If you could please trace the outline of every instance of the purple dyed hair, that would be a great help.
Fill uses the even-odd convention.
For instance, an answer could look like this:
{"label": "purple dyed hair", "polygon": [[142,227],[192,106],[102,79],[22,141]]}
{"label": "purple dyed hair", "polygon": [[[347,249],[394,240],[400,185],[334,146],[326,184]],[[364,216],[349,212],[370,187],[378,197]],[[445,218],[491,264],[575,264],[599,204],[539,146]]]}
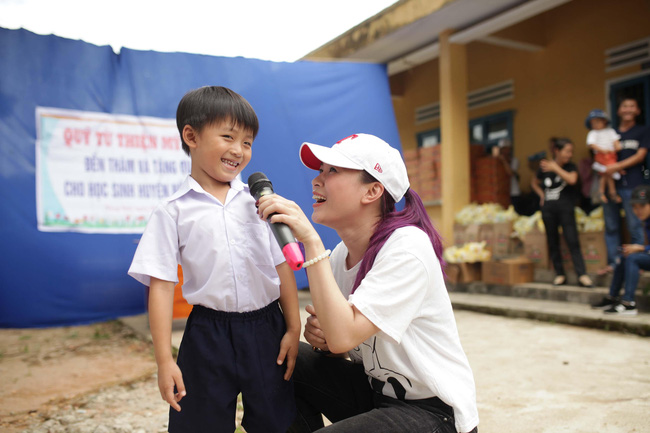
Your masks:
{"label": "purple dyed hair", "polygon": [[[353,294],[372,267],[378,253],[395,230],[402,227],[413,226],[421,229],[428,235],[441,266],[444,275],[445,263],[442,256],[443,250],[441,237],[432,224],[424,206],[418,194],[409,188],[405,195],[405,205],[402,211],[395,211],[395,202],[388,192],[384,191],[381,204],[382,217],[369,241],[369,245],[364,255],[352,289]],[[362,180],[365,184],[378,181],[366,171],[362,171]]]}

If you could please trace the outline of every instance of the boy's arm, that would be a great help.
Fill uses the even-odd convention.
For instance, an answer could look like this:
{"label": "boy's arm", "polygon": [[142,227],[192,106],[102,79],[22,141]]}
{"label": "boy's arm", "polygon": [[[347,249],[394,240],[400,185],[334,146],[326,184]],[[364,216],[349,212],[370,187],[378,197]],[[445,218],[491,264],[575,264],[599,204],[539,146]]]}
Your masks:
{"label": "boy's arm", "polygon": [[618,139],[614,141],[614,148],[616,152],[620,152],[618,151],[622,150],[622,146],[619,139],[618,141]]}
{"label": "boy's arm", "polygon": [[[170,404],[175,410],[180,411],[181,409],[178,403],[186,393],[181,372],[173,358],[171,347],[171,333],[173,309],[173,301],[175,282],[166,281],[151,277],[149,296],[149,314],[150,330],[154,346],[155,357],[158,368],[158,384],[162,398]],[[178,392],[174,395],[174,385]]]}
{"label": "boy's arm", "polygon": [[297,286],[293,272],[287,263],[284,262],[276,267],[277,272],[280,278],[280,295],[279,302],[282,309],[286,324],[287,331],[281,342],[280,352],[278,356],[277,362],[280,366],[286,358],[287,362],[287,369],[284,378],[289,380],[293,372],[298,351],[299,339],[301,327],[298,298],[297,293]]}

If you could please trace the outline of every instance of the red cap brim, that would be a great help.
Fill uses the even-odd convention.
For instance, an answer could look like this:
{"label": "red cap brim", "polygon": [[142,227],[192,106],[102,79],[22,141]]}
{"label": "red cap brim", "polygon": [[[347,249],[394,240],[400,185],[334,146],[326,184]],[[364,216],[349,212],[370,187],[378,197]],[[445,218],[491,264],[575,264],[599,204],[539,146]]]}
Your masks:
{"label": "red cap brim", "polygon": [[300,158],[303,164],[307,167],[314,170],[319,170],[322,163],[314,154],[310,148],[308,143],[303,143],[300,149]]}

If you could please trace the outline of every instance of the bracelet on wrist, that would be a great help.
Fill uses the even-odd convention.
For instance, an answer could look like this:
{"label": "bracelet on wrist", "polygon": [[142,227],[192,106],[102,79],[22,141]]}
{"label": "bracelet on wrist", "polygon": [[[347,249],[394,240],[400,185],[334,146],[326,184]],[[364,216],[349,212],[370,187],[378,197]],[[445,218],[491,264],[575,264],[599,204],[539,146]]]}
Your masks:
{"label": "bracelet on wrist", "polygon": [[329,258],[331,251],[332,250],[328,249],[326,251],[315,258],[304,262],[303,266],[302,267],[303,269],[313,265],[318,262],[325,259]]}

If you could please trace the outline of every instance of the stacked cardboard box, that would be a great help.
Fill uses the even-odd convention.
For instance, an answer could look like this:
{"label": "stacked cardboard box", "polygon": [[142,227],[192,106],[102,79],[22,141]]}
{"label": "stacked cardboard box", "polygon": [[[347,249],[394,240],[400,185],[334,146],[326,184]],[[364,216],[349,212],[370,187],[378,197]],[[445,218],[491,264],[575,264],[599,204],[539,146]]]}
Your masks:
{"label": "stacked cardboard box", "polygon": [[[409,149],[403,150],[404,158],[411,187],[417,192],[425,202],[436,201],[441,199],[441,185],[442,181],[441,164],[441,144],[428,147],[423,147],[416,149]],[[487,179],[476,176],[475,168],[486,164],[477,162],[485,156],[485,148],[481,145],[470,145],[470,187],[471,201],[483,203],[490,202],[490,196],[485,194],[485,182],[493,182]],[[485,173],[486,169],[480,169]],[[509,183],[507,192],[509,193]]]}
{"label": "stacked cardboard box", "polygon": [[477,262],[473,263],[448,263],[445,269],[448,282],[453,284],[460,283],[467,283],[481,280],[481,262]]}
{"label": "stacked cardboard box", "polygon": [[497,203],[506,208],[510,205],[510,178],[505,170],[502,161],[491,156],[478,158],[472,168],[472,175],[475,179],[475,192],[474,196],[477,203]]}
{"label": "stacked cardboard box", "polygon": [[480,225],[476,224],[462,225],[463,224],[454,223],[453,230],[453,244],[459,247],[467,243],[472,242],[479,242],[479,237]]}
{"label": "stacked cardboard box", "polygon": [[441,183],[440,160],[440,144],[435,146],[419,148],[419,160],[420,164],[419,175],[419,194],[424,202],[440,200],[441,196]]}
{"label": "stacked cardboard box", "polygon": [[470,145],[470,201],[478,204],[477,193],[479,189],[479,185],[477,182],[477,176],[474,175],[474,171],[476,167],[476,163],[478,159],[485,156],[485,147],[482,145]]}
{"label": "stacked cardboard box", "polygon": [[535,229],[529,232],[525,235],[523,240],[524,248],[524,255],[533,263],[535,268],[545,269],[549,269],[549,254],[545,232]]}
{"label": "stacked cardboard box", "polygon": [[[594,273],[605,266],[607,262],[607,253],[605,244],[603,231],[597,231],[593,232],[585,232],[579,233],[580,248],[586,268],[587,273]],[[550,260],[546,236],[546,233],[535,229],[525,235],[523,240],[524,250],[524,255],[531,260],[536,268],[545,269],[552,269],[552,264]],[[570,252],[562,234],[560,234],[560,251],[565,271],[573,270],[573,263]]]}
{"label": "stacked cardboard box", "polygon": [[420,167],[419,162],[419,153],[418,149],[404,149],[403,152],[404,161],[406,166],[410,187],[414,190],[419,193],[420,189],[419,180]]}
{"label": "stacked cardboard box", "polygon": [[440,200],[441,196],[440,150],[440,145],[430,147],[405,150],[403,152],[404,158],[411,187],[418,193],[424,202],[428,202]]}
{"label": "stacked cardboard box", "polygon": [[607,264],[607,251],[604,236],[604,231],[599,231],[597,232],[585,232],[579,234],[581,249],[587,272],[592,273],[596,272]]}
{"label": "stacked cardboard box", "polygon": [[466,225],[454,224],[453,233],[454,237],[453,241],[455,246],[461,246],[470,242],[485,242],[486,248],[491,252],[493,257],[501,257],[513,254],[514,244],[511,240],[512,226],[512,222],[499,222],[501,223],[479,224],[472,224]]}
{"label": "stacked cardboard box", "polygon": [[533,281],[533,275],[534,271],[532,262],[524,257],[516,257],[518,258],[505,259],[497,261],[482,262],[482,280],[487,284],[506,284],[508,285],[525,283]]}
{"label": "stacked cardboard box", "polygon": [[[580,248],[587,273],[594,273],[607,265],[607,252],[604,237],[604,231],[599,231],[595,232],[583,232],[579,233]],[[562,234],[560,234],[560,248],[564,270],[572,270],[574,267],[570,251]],[[552,262],[548,265],[552,268]]]}

